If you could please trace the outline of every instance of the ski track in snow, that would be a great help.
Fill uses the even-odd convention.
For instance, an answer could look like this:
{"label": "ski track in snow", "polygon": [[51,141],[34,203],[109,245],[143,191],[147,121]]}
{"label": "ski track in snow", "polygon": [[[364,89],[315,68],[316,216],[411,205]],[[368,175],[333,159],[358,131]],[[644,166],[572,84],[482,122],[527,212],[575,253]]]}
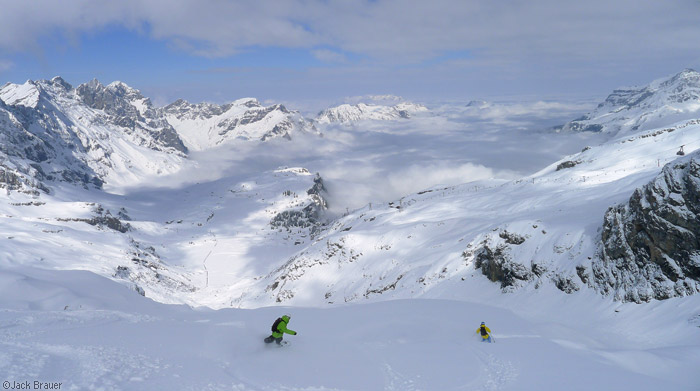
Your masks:
{"label": "ski track in snow", "polygon": [[474,388],[474,390],[484,390],[495,391],[503,389],[517,380],[518,372],[515,366],[510,361],[497,358],[494,354],[486,354],[486,358],[481,358],[482,363],[483,363],[481,371],[486,379],[483,384],[478,387]]}

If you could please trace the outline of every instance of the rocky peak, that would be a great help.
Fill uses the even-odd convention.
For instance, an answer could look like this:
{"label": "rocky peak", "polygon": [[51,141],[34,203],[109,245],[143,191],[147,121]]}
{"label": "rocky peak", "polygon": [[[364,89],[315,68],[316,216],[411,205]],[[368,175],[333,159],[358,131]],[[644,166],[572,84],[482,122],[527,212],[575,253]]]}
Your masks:
{"label": "rocky peak", "polygon": [[57,87],[61,88],[65,91],[69,91],[73,89],[73,86],[67,82],[61,77],[57,76],[51,79],[51,84]]}
{"label": "rocky peak", "polygon": [[262,107],[262,106],[258,100],[254,98],[244,98],[236,100],[231,104],[238,106],[244,106],[249,108]]}
{"label": "rocky peak", "polygon": [[9,106],[22,106],[30,108],[35,108],[38,104],[41,94],[40,86],[35,81],[29,80],[22,85],[10,83],[5,84],[0,90],[0,100],[4,101]]}
{"label": "rocky peak", "polygon": [[129,102],[134,99],[144,99],[139,92],[120,82],[116,82],[109,85],[105,86],[96,79],[91,80],[93,81],[78,86],[76,92],[81,98],[85,104],[95,109],[103,110],[109,114],[120,115],[129,115],[138,116],[138,110]]}
{"label": "rocky peak", "polygon": [[216,104],[203,102],[204,103],[193,104],[183,99],[179,99],[174,102],[164,107],[162,110],[166,115],[171,115],[181,120],[204,119],[208,119],[222,114],[230,108],[231,104],[222,105],[222,106]]}

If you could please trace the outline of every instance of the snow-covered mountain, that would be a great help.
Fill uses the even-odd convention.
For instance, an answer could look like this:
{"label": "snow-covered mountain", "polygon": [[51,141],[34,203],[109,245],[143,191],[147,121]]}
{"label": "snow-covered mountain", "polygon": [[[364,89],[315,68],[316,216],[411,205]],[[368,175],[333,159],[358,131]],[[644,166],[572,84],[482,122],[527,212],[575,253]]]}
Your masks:
{"label": "snow-covered mountain", "polygon": [[[195,212],[182,203],[162,217],[149,212],[132,218],[130,237],[153,248],[180,249],[145,252],[151,263],[187,263],[182,275],[189,289],[176,300],[213,306],[258,306],[276,303],[309,304],[347,302],[376,298],[439,297],[455,290],[454,284],[481,274],[508,291],[551,284],[568,294],[589,287],[626,299],[642,300],[694,293],[698,288],[692,266],[693,252],[686,249],[683,274],[668,272],[669,267],[661,266],[664,277],[686,285],[674,294],[628,296],[630,285],[621,283],[620,275],[631,272],[617,266],[615,251],[608,249],[601,261],[600,248],[611,240],[599,236],[606,212],[652,180],[661,171],[661,165],[673,161],[680,146],[689,153],[700,147],[698,120],[688,120],[617,139],[560,160],[539,173],[518,181],[488,181],[428,189],[389,203],[376,203],[349,214],[326,227],[318,211],[326,207],[325,198],[317,198],[324,186],[320,176],[310,184],[308,170],[270,171],[259,177],[237,177],[235,190],[211,183],[208,192],[227,200],[233,193],[235,200],[206,206]],[[0,106],[5,140],[20,140],[5,145],[5,187],[10,191],[52,172],[40,165],[52,151],[76,158],[64,151],[87,149],[76,165],[64,160],[63,165],[101,174],[94,177],[111,180],[124,172],[113,167],[126,161],[145,164],[131,171],[147,171],[151,162],[144,156],[135,159],[132,150],[147,151],[155,156],[182,158],[183,145],[205,149],[227,140],[229,135],[246,134],[243,129],[264,129],[275,120],[297,115],[281,106],[263,107],[253,99],[243,99],[224,106],[179,102],[157,110],[137,91],[119,82],[104,86],[95,80],[74,89],[58,78],[51,81],[29,82],[22,86],[6,85],[0,94],[7,103]],[[281,245],[273,261],[252,275],[229,271],[226,260],[230,251],[223,249],[203,250],[198,246],[211,240],[259,255],[257,248],[274,249],[280,234],[294,246]],[[183,249],[180,237],[168,245],[149,231],[167,232],[170,228],[166,221],[181,221],[188,214],[197,215],[197,228],[186,237],[196,250]],[[122,209],[132,209],[124,202],[59,217],[88,222],[95,226],[124,225],[109,219]],[[203,257],[220,266],[216,285],[198,283],[191,270]],[[83,143],[48,150],[41,137],[55,137],[56,130],[77,130],[74,137]],[[225,221],[247,235],[214,233],[231,229],[213,228],[211,220],[229,207],[237,211]],[[110,273],[131,281],[143,280],[123,265]],[[658,265],[664,257],[678,257],[676,249],[648,258]],[[249,234],[253,221],[262,230],[275,230],[277,235]],[[145,279],[140,289],[159,291],[158,281]],[[255,188],[252,205],[237,198]],[[693,75],[687,70],[665,84],[676,83]],[[172,128],[186,134],[184,143],[178,143]],[[20,121],[27,112],[40,118],[34,122]],[[42,132],[33,132],[36,123],[45,124]],[[115,145],[127,145],[130,149],[115,150]],[[197,232],[205,224],[213,231]],[[112,152],[97,156],[92,150]],[[160,195],[158,203],[171,203]],[[693,105],[692,99],[683,99],[685,105]],[[273,202],[262,209],[258,203]],[[138,227],[149,227],[142,235]],[[610,277],[602,278],[603,268]],[[213,129],[224,129],[212,136]],[[293,203],[282,202],[288,196]],[[59,119],[48,123],[44,118]]]}
{"label": "snow-covered mountain", "polygon": [[[388,202],[374,202],[336,217],[326,212],[333,192],[347,190],[324,179],[324,166],[310,159],[304,161],[318,166],[320,175],[298,165],[256,171],[260,161],[238,163],[210,177],[194,175],[173,184],[130,187],[119,194],[109,186],[144,183],[149,176],[180,178],[190,149],[213,160],[237,149],[236,138],[263,140],[309,130],[304,119],[281,106],[264,107],[248,98],[224,106],[179,102],[158,110],[136,90],[118,82],[105,86],[95,81],[73,88],[59,78],[0,88],[0,270],[0,374],[13,381],[56,381],[77,389],[145,389],[166,388],[262,390],[293,389],[483,389],[502,390],[660,388],[691,389],[700,380],[695,369],[700,362],[699,257],[700,120],[690,111],[662,109],[636,129],[626,128],[603,143],[557,159],[538,172],[515,179],[464,180],[464,184],[434,186]],[[428,149],[440,159],[439,147],[413,144],[414,134],[395,136],[406,144],[386,145],[386,133],[363,132],[362,137],[381,137],[365,155],[349,155],[336,140],[298,138],[305,158],[310,146],[331,158],[369,160],[392,153],[400,162]],[[284,350],[261,345],[272,321],[283,312],[293,312],[292,328],[300,332]],[[684,107],[694,107],[691,70],[671,83]],[[467,338],[482,320],[492,327],[498,344],[480,344]],[[509,158],[507,149],[489,150],[503,136],[495,130],[484,140],[474,139],[487,152]],[[284,143],[249,143],[269,157],[288,145]],[[149,303],[141,295],[162,302],[225,309],[217,311]],[[294,365],[270,372],[268,364],[283,355]],[[551,135],[581,142],[585,135],[566,132]],[[337,128],[343,142],[358,136]],[[556,374],[539,363],[558,362]],[[280,131],[285,120],[293,130]],[[189,162],[193,170],[205,160]],[[467,110],[489,108],[477,103]]]}
{"label": "snow-covered mountain", "polygon": [[222,105],[206,103],[193,104],[181,99],[163,108],[162,111],[169,123],[173,125],[188,147],[194,150],[201,150],[213,147],[231,140],[266,140],[280,137],[290,139],[295,132],[304,132],[319,133],[313,124],[296,111],[290,111],[283,105],[279,104],[268,106],[261,105],[256,99],[246,98]]}
{"label": "snow-covered mountain", "polygon": [[366,120],[377,120],[382,121],[404,119],[410,118],[418,113],[428,112],[428,110],[425,106],[409,102],[402,102],[391,106],[370,103],[344,104],[326,109],[320,112],[315,119],[319,124],[340,123],[351,123]]}
{"label": "snow-covered mountain", "polygon": [[275,138],[290,138],[297,132],[319,133],[312,122],[307,120],[297,112],[288,110],[282,105],[262,106],[256,99],[241,99],[225,105],[191,104],[181,99],[163,108],[157,108],[137,90],[121,82],[114,82],[106,86],[96,79],[75,88],[59,77],[50,80],[28,81],[22,85],[9,83],[0,88],[0,155],[3,171],[8,173],[0,181],[10,182],[9,187],[48,191],[44,181],[66,181],[99,187],[105,183],[113,189],[134,186],[150,177],[177,172],[187,165],[188,149],[201,150],[218,146],[234,140],[267,140]]}
{"label": "snow-covered mountain", "polygon": [[562,130],[569,131],[587,131],[608,133],[612,136],[629,134],[638,131],[653,129],[684,120],[700,118],[700,73],[691,69],[687,69],[671,77],[657,80],[644,87],[636,87],[619,89],[614,91],[593,111],[564,125]]}
{"label": "snow-covered mountain", "polygon": [[[660,274],[683,287],[663,295],[645,295],[642,300],[692,294],[700,291],[694,263],[700,249],[696,244],[699,233],[690,228],[694,222],[684,223],[680,217],[688,215],[682,199],[694,200],[694,193],[662,193],[668,201],[652,205],[659,215],[666,216],[667,203],[678,205],[678,215],[651,236],[665,252],[658,252],[643,241],[636,244],[636,251],[656,254],[646,258],[630,255],[639,265],[632,270],[613,261],[615,257],[609,254],[606,262],[598,259],[599,249],[610,240],[600,236],[608,207],[627,201],[632,193],[655,179],[664,163],[676,161],[679,145],[700,149],[700,121],[677,124],[665,131],[650,131],[591,148],[555,163],[538,173],[521,180],[476,182],[454,187],[434,188],[406,196],[392,203],[367,206],[339,220],[313,244],[296,254],[275,272],[265,277],[266,289],[259,299],[263,302],[314,303],[324,299],[327,303],[356,302],[379,298],[440,297],[456,297],[469,291],[472,279],[485,277],[499,285],[504,292],[539,288],[549,283],[567,294],[591,287],[630,301],[624,281],[642,279],[641,270],[648,270],[661,260],[685,254],[677,260],[685,265]],[[672,237],[658,233],[671,228],[678,234],[674,241],[690,240],[678,248],[667,243]],[[601,278],[600,262],[606,263],[611,278]],[[691,176],[682,180],[696,187],[697,179]],[[640,237],[648,237],[645,230],[636,229]]]}
{"label": "snow-covered mountain", "polygon": [[0,89],[0,99],[5,103],[0,106],[0,119],[5,125],[0,128],[0,132],[7,143],[3,143],[2,151],[10,162],[25,175],[37,181],[65,181],[100,187],[106,182],[115,185],[137,182],[143,177],[175,172],[180,168],[186,150],[171,126],[156,116],[148,100],[122,83],[113,83],[106,87],[95,80],[74,89],[60,77],[50,80],[28,81],[21,85],[8,83]]}
{"label": "snow-covered mountain", "polygon": [[108,115],[110,122],[124,128],[147,133],[155,140],[149,147],[157,150],[161,145],[184,153],[188,152],[175,130],[153,106],[148,98],[144,97],[139,91],[121,82],[114,82],[104,87],[97,79],[77,87],[76,92],[85,104],[94,109],[101,110]]}

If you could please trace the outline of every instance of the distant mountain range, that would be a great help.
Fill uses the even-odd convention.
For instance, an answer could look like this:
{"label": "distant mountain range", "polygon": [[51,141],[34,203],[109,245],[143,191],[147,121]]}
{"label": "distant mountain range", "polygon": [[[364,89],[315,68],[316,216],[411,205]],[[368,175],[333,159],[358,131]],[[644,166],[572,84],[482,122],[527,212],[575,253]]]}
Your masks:
{"label": "distant mountain range", "polygon": [[[144,176],[177,171],[190,150],[204,150],[227,143],[254,140],[291,139],[296,134],[320,134],[319,125],[335,122],[345,123],[366,120],[397,120],[428,110],[423,106],[402,101],[396,105],[396,97],[390,101],[393,105],[368,104],[342,105],[325,110],[315,119],[307,119],[298,112],[279,104],[264,106],[254,98],[245,98],[221,105],[209,103],[191,103],[181,99],[163,107],[156,107],[137,90],[121,82],[114,82],[105,86],[96,79],[74,88],[59,76],[51,80],[29,81],[23,84],[6,83],[0,90],[0,148],[0,169],[7,173],[3,178],[10,188],[28,191],[47,190],[44,181],[59,180],[100,188],[105,182],[122,183]],[[164,163],[145,164],[156,160]]]}
{"label": "distant mountain range", "polygon": [[28,191],[47,190],[44,181],[58,180],[100,188],[106,181],[123,182],[139,177],[177,171],[190,149],[199,150],[213,147],[231,140],[269,140],[275,138],[290,138],[296,132],[318,133],[311,121],[305,119],[297,112],[287,110],[282,104],[265,107],[253,99],[242,99],[225,105],[193,104],[179,100],[163,108],[157,108],[137,90],[121,82],[115,82],[106,86],[94,80],[74,88],[59,76],[51,80],[29,81],[23,84],[6,83],[0,90],[0,164],[5,175],[3,179],[11,189]]}
{"label": "distant mountain range", "polygon": [[[81,251],[94,251],[89,256],[107,262],[110,267],[86,266],[117,279],[135,282],[142,293],[157,292],[158,298],[215,306],[257,306],[277,303],[308,304],[348,302],[373,298],[442,297],[463,292],[463,282],[483,275],[505,292],[551,286],[570,294],[587,287],[623,300],[642,301],[694,294],[700,290],[698,201],[700,130],[700,75],[691,69],[643,87],[616,90],[592,112],[563,126],[562,132],[606,132],[609,140],[555,162],[536,174],[514,181],[487,181],[427,189],[389,203],[372,204],[328,222],[323,215],[327,207],[323,179],[302,167],[284,168],[249,178],[194,185],[162,202],[163,211],[134,202],[135,214],[112,199],[114,213],[97,203],[52,199],[51,182],[68,182],[106,199],[98,190],[108,184],[130,184],[149,176],[178,173],[191,151],[212,149],[228,143],[283,142],[300,134],[321,134],[325,125],[385,121],[401,121],[432,114],[426,107],[406,102],[344,104],[323,111],[313,121],[282,105],[264,106],[250,97],[222,105],[178,101],[158,109],[138,91],[118,81],[105,86],[94,80],[74,88],[59,77],[0,87],[0,186],[8,195],[0,225],[21,235],[10,243],[13,254],[30,263],[48,256],[53,263],[80,257]],[[30,196],[17,203],[9,194],[16,191]],[[31,245],[34,235],[45,239],[36,248]],[[469,110],[487,107],[481,102],[473,102]],[[169,261],[194,268],[166,267]],[[256,265],[245,268],[231,259]],[[691,156],[681,156],[680,145]]]}

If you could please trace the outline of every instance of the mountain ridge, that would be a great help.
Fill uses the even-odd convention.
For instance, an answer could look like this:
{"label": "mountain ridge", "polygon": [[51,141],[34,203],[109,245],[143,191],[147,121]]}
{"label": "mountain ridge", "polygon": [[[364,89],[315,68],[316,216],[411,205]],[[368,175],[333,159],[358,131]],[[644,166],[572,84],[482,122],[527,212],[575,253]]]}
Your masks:
{"label": "mountain ridge", "polygon": [[591,112],[566,124],[562,127],[562,131],[586,131],[607,133],[614,137],[655,128],[671,123],[684,120],[700,118],[700,73],[692,69],[686,69],[676,74],[665,78],[655,80],[644,87],[631,87],[614,90],[610,95]]}

